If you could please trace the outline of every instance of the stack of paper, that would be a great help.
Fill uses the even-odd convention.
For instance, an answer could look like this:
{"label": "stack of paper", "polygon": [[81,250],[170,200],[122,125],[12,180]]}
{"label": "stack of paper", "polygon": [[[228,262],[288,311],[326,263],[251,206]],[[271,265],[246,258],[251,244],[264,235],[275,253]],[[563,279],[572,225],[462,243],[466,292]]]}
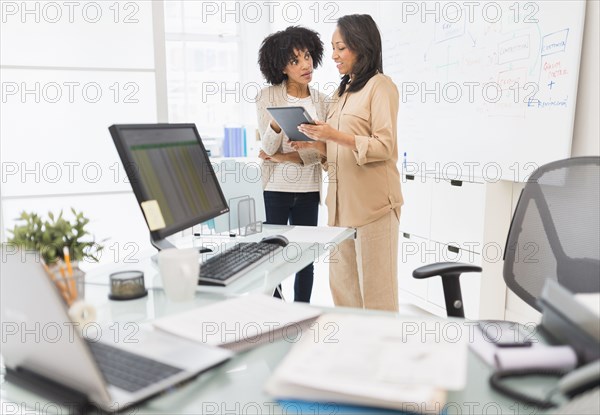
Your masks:
{"label": "stack of paper", "polygon": [[[378,317],[332,314],[323,316],[315,322],[311,331],[321,336],[303,336],[286,357],[266,385],[266,391],[279,400],[296,399],[388,408],[416,412],[440,412],[445,404],[447,390],[462,389],[466,382],[467,336],[463,334],[463,327],[457,323],[436,320],[406,321],[384,317]],[[455,326],[448,329],[449,323]]]}
{"label": "stack of paper", "polygon": [[152,324],[157,328],[182,337],[210,345],[221,346],[238,351],[244,350],[268,342],[273,342],[280,339],[283,334],[288,338],[301,334],[304,324],[311,322],[320,315],[321,311],[306,305],[295,303],[287,303],[269,296],[259,295],[250,295],[223,301],[182,313],[155,320]]}

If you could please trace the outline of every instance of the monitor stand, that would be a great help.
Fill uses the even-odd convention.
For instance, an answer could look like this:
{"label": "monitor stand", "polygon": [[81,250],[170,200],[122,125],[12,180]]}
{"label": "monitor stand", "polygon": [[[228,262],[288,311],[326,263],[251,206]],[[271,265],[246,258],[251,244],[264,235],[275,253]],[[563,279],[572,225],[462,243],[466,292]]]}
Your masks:
{"label": "monitor stand", "polygon": [[[154,247],[158,250],[161,251],[161,250],[165,249],[178,248],[166,239],[161,239],[157,240],[151,237],[151,242]],[[213,252],[212,249],[202,246],[198,247],[197,247],[200,253],[208,253]]]}

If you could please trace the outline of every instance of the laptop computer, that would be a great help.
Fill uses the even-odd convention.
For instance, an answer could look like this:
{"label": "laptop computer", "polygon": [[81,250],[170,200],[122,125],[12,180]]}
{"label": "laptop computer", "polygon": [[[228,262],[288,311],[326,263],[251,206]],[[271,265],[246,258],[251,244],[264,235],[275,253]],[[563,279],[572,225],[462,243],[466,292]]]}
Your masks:
{"label": "laptop computer", "polygon": [[119,410],[148,398],[225,361],[233,355],[230,351],[204,345],[148,328],[128,332],[130,336],[118,336],[114,330],[102,329],[98,324],[90,325],[96,330],[82,330],[86,338],[81,335],[68,317],[67,308],[57,289],[46,274],[40,261],[39,254],[29,251],[11,250],[4,247],[0,249],[1,261],[0,286],[1,296],[0,308],[3,329],[2,354],[7,369],[15,371],[21,369],[46,378],[86,395],[93,405],[109,411]]}

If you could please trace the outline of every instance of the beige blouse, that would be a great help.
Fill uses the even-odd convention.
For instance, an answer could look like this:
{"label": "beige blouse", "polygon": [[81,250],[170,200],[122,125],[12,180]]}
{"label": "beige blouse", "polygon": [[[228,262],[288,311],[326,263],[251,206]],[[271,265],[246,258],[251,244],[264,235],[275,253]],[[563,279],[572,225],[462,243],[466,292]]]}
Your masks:
{"label": "beige blouse", "polygon": [[329,141],[327,143],[328,192],[326,202],[328,209],[328,225],[333,226],[341,226],[356,227],[365,225],[380,218],[391,210],[395,211],[398,218],[403,200],[400,187],[400,176],[397,166],[398,157],[397,140],[397,119],[399,104],[399,95],[397,87],[389,77],[378,73],[359,91],[350,93],[346,92],[331,105],[327,117],[327,123],[343,132],[355,134],[356,148],[341,146]]}

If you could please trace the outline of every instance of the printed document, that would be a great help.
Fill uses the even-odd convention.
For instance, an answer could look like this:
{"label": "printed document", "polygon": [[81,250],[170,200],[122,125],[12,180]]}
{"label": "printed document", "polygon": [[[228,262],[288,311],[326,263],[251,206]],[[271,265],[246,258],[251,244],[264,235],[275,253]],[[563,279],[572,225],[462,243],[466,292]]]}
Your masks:
{"label": "printed document", "polygon": [[[313,333],[318,328],[326,329],[327,335],[317,339],[313,336],[304,336],[294,347],[277,369],[266,385],[267,392],[279,399],[300,399],[382,407],[420,412],[426,405],[428,410],[437,405],[443,406],[447,390],[461,389],[466,385],[467,353],[467,338],[465,327],[459,323],[443,320],[406,321],[389,317],[328,314],[318,319],[313,325]],[[332,333],[332,326],[337,330]]]}

